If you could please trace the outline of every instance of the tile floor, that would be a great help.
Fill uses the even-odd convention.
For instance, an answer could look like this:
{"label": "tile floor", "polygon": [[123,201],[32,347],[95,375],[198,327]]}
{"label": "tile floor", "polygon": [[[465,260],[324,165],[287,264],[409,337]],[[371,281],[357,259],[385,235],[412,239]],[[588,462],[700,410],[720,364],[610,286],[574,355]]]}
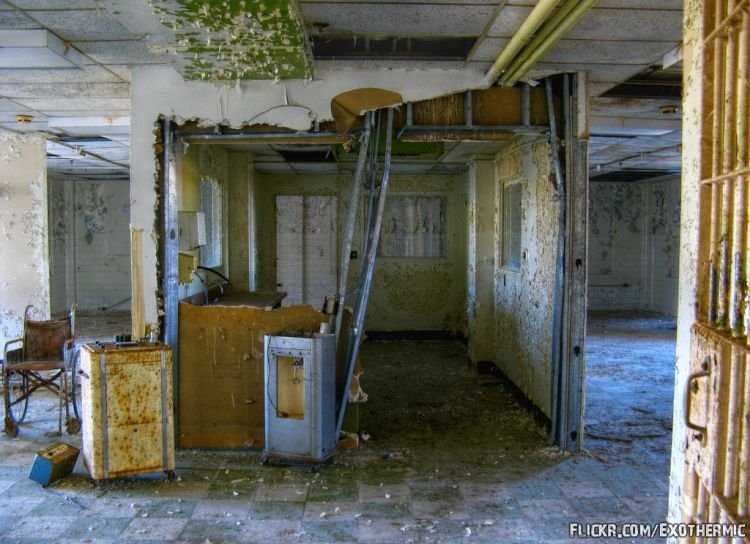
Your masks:
{"label": "tile floor", "polygon": [[[166,481],[161,473],[93,484],[80,461],[72,475],[45,489],[27,478],[35,451],[57,440],[44,435],[56,425],[53,398],[35,403],[17,439],[0,436],[0,542],[142,542],[373,543],[504,542],[543,543],[570,542],[568,531],[570,522],[662,522],[666,511],[668,451],[650,444],[665,437],[620,441],[594,440],[585,454],[568,456],[547,445],[547,435],[494,379],[469,369],[462,344],[451,341],[424,342],[368,342],[363,345],[364,387],[371,399],[361,407],[361,430],[370,436],[359,451],[340,451],[332,463],[315,472],[302,468],[260,466],[260,451],[178,451],[177,481]],[[80,446],[80,435],[65,435],[62,440]]]}

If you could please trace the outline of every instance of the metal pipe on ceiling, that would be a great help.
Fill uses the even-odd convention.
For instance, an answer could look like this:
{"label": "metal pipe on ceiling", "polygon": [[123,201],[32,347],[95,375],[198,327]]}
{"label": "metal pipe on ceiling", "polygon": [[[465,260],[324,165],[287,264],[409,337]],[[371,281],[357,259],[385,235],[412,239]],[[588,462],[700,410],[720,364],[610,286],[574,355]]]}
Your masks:
{"label": "metal pipe on ceiling", "polygon": [[521,25],[485,75],[485,79],[490,83],[493,83],[499,75],[509,64],[539,28],[547,19],[558,3],[558,0],[540,0],[523,23]]}
{"label": "metal pipe on ceiling", "polygon": [[504,86],[512,86],[545,54],[587,13],[597,0],[568,0],[545,24],[534,37],[512,62],[501,79],[500,84]]}

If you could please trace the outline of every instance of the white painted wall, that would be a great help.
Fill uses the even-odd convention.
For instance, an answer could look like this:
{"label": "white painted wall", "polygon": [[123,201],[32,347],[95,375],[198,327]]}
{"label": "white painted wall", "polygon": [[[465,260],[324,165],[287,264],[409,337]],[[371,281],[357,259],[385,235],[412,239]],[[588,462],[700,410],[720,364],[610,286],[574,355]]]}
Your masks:
{"label": "white painted wall", "polygon": [[421,100],[469,89],[486,88],[483,71],[475,68],[455,70],[424,70],[386,69],[364,72],[324,69],[318,70],[313,81],[293,80],[276,83],[269,81],[232,82],[224,85],[198,81],[185,82],[171,67],[134,67],[131,80],[131,171],[132,225],[144,231],[143,281],[145,322],[157,322],[156,234],[154,230],[155,223],[157,168],[154,127],[161,115],[178,120],[195,119],[208,126],[219,123],[237,127],[250,123],[259,115],[279,106],[294,105],[309,108],[311,115],[298,117],[293,121],[279,113],[278,122],[296,130],[304,130],[312,126],[313,120],[326,121],[332,118],[330,108],[331,99],[340,93],[363,87],[378,87],[401,93],[405,101]]}
{"label": "white painted wall", "polygon": [[71,227],[72,213],[72,190],[73,184],[60,179],[49,179],[48,186],[50,249],[50,283],[51,311],[53,315],[68,310],[73,300],[72,295],[73,291],[72,283],[69,279],[69,267],[72,267],[72,258],[67,257],[73,253],[68,231]]}
{"label": "white painted wall", "polygon": [[75,208],[73,216],[75,223],[72,235],[75,258],[75,301],[80,309],[102,309],[118,303],[117,310],[130,309],[130,301],[121,302],[130,297],[131,291],[130,272],[130,205],[129,184],[127,180],[101,182],[79,181],[74,183]]}
{"label": "white painted wall", "polygon": [[130,236],[129,232],[130,210],[129,181],[119,180],[94,182],[87,180],[66,178],[49,180],[50,232],[50,287],[53,313],[69,310],[71,304],[76,303],[79,310],[96,310],[117,305],[114,309],[121,311],[130,309]]}
{"label": "white painted wall", "polygon": [[0,343],[21,336],[24,310],[29,303],[35,307],[34,317],[42,319],[50,316],[48,225],[47,181],[46,174],[46,139],[37,135],[21,135],[0,131]]}
{"label": "white painted wall", "polygon": [[[555,272],[557,257],[558,222],[560,201],[554,192],[550,178],[550,149],[545,140],[513,145],[497,155],[497,192],[495,208],[494,325],[494,362],[548,417],[551,412],[551,365]],[[504,183],[520,183],[522,192],[521,205],[521,262],[519,271],[502,266],[502,188]]]}
{"label": "white painted wall", "polygon": [[589,310],[650,310],[672,315],[676,315],[677,269],[679,238],[679,188],[680,176],[676,175],[647,181],[626,183],[594,182],[590,183],[589,210],[589,253],[588,257],[589,297]]}
{"label": "white painted wall", "polygon": [[[237,195],[229,188],[229,154],[224,147],[212,145],[187,145],[177,144],[176,149],[177,205],[178,211],[200,211],[200,183],[202,179],[209,179],[218,182],[222,189],[223,222],[222,233],[222,265],[216,268],[225,275],[229,272],[228,268],[230,243],[228,233],[230,198]],[[179,294],[181,298],[204,292],[205,284],[194,273],[190,284],[180,284]],[[221,282],[220,277],[205,271],[199,271],[200,277],[210,286]],[[200,264],[200,249],[185,251],[196,255]]]}
{"label": "white painted wall", "polygon": [[[680,228],[679,275],[678,309],[675,375],[675,390],[672,428],[673,432],[668,512],[667,521],[675,523],[681,520],[681,496],[684,482],[685,462],[684,456],[686,435],[684,400],[686,384],[690,370],[691,342],[691,328],[696,318],[699,216],[700,208],[699,203],[702,155],[702,135],[700,129],[700,121],[704,114],[703,105],[701,67],[703,63],[702,52],[699,47],[702,40],[703,2],[699,0],[686,0],[684,4],[683,31],[684,58],[683,63],[683,137]],[[677,538],[669,538],[668,544],[676,544]]]}
{"label": "white painted wall", "polygon": [[498,186],[494,160],[476,160],[471,163],[468,178],[468,187],[469,211],[468,215],[469,245],[467,250],[468,264],[467,310],[468,348],[469,356],[474,362],[483,361],[490,361],[494,359],[494,305],[493,300],[495,264],[495,207]]}

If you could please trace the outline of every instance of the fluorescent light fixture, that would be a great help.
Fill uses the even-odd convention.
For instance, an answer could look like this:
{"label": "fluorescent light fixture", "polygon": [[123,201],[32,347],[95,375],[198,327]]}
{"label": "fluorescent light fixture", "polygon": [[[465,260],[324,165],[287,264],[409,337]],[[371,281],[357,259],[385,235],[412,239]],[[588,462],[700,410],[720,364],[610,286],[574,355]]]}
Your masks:
{"label": "fluorescent light fixture", "polygon": [[32,29],[30,30],[0,30],[0,69],[50,69],[81,68],[86,63],[84,55],[67,43],[45,29]]}
{"label": "fluorescent light fixture", "polygon": [[591,135],[604,135],[634,137],[639,136],[661,136],[681,129],[681,119],[647,119],[615,117],[591,116],[589,120],[589,131]]}
{"label": "fluorescent light fixture", "polygon": [[112,136],[128,136],[130,133],[130,116],[93,116],[87,117],[84,116],[80,117],[48,117],[48,127],[62,130],[69,134],[82,136],[89,135]]}
{"label": "fluorescent light fixture", "polygon": [[662,64],[662,68],[665,69],[669,68],[682,62],[684,57],[684,52],[683,45],[681,42],[680,44],[668,52],[663,55]]}

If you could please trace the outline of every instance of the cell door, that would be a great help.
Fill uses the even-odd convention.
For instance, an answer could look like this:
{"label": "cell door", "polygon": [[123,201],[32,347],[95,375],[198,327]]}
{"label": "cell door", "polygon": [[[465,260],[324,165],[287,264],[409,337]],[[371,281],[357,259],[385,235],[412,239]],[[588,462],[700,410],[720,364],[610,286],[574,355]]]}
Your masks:
{"label": "cell door", "polygon": [[337,199],[332,196],[277,195],[276,200],[276,224],[277,228],[276,249],[276,265],[277,289],[288,293],[282,305],[309,304],[321,308],[325,298],[335,295],[337,282],[337,240],[336,221]]}
{"label": "cell door", "polygon": [[[685,190],[700,191],[700,221],[698,245],[697,311],[691,333],[690,374],[685,384],[686,462],[682,501],[682,520],[689,523],[747,523],[750,507],[750,375],[749,368],[750,306],[748,302],[748,266],[750,257],[748,227],[748,69],[750,54],[750,0],[705,0],[703,6],[701,34],[692,58],[701,59],[701,74],[695,74],[702,83],[702,111],[698,135],[703,143],[700,152],[700,185]],[[745,542],[743,538],[686,536],[684,542]]]}

